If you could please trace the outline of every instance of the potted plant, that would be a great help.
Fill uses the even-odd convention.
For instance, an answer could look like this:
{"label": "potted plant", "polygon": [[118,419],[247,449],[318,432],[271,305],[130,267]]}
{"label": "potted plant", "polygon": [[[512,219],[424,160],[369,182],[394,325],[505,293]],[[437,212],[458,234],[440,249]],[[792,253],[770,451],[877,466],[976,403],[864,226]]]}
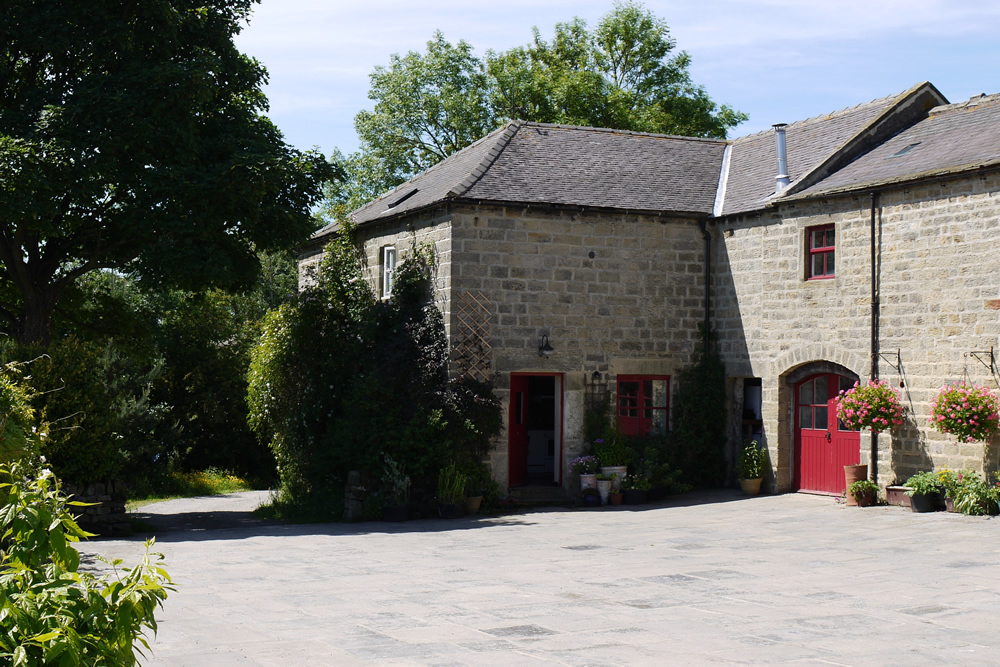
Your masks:
{"label": "potted plant", "polygon": [[903,423],[903,410],[897,390],[882,379],[861,384],[857,381],[851,389],[840,391],[837,406],[837,417],[850,429],[868,429],[875,433],[889,430]]}
{"label": "potted plant", "polygon": [[619,489],[621,479],[626,474],[628,465],[632,457],[632,451],[625,443],[624,435],[617,431],[606,439],[598,439],[594,441],[594,451],[600,463],[602,473],[611,476],[614,488]]}
{"label": "potted plant", "polygon": [[953,435],[963,442],[988,441],[997,435],[1000,424],[1000,403],[994,393],[987,388],[979,385],[968,385],[962,382],[942,387],[931,406],[930,426],[943,433]]}
{"label": "potted plant", "polygon": [[936,473],[938,477],[939,486],[943,491],[945,498],[946,510],[949,512],[955,512],[955,500],[958,494],[959,488],[964,478],[969,475],[974,475],[973,471],[969,470],[957,471],[953,471],[947,468],[943,468]]}
{"label": "potted plant", "polygon": [[468,475],[465,493],[466,514],[474,515],[479,513],[483,498],[483,493],[480,482]]}
{"label": "potted plant", "polygon": [[382,479],[383,491],[385,495],[385,502],[382,508],[382,518],[387,521],[406,521],[409,517],[409,495],[411,484],[410,477],[405,474],[405,466],[395,461],[388,453],[384,453],[384,465]]}
{"label": "potted plant", "polygon": [[736,472],[739,479],[741,488],[746,495],[758,495],[765,471],[766,459],[766,453],[758,445],[755,439],[746,444],[739,454],[736,465]]}
{"label": "potted plant", "polygon": [[602,473],[597,475],[597,487],[601,500],[602,504],[608,504],[610,491],[611,491],[612,479],[611,475]]}
{"label": "potted plant", "polygon": [[448,519],[459,518],[465,515],[465,490],[468,477],[458,470],[453,463],[439,471],[437,495],[438,499],[440,517]]}
{"label": "potted plant", "polygon": [[499,496],[499,487],[494,480],[489,467],[481,462],[470,462],[462,469],[467,478],[465,503],[467,514],[477,514],[481,511],[488,512],[494,510]]}
{"label": "potted plant", "polygon": [[857,506],[862,507],[866,507],[874,504],[877,498],[879,487],[874,481],[866,480],[858,480],[854,482],[849,486],[847,491],[854,499]]}
{"label": "potted plant", "polygon": [[581,495],[581,499],[584,506],[591,507],[599,506],[601,502],[600,494],[597,488],[593,487],[589,487],[582,490]]}
{"label": "potted plant", "polygon": [[619,506],[623,504],[624,494],[622,490],[620,489],[616,491],[613,487],[608,495],[609,503],[614,506]]}
{"label": "potted plant", "polygon": [[632,474],[625,477],[622,482],[623,494],[623,502],[630,505],[647,503],[648,498],[648,493],[652,486],[651,481],[642,475],[638,474]]}
{"label": "potted plant", "polygon": [[1000,483],[996,482],[990,483],[983,479],[977,474],[971,471],[964,471],[958,475],[959,482],[955,489],[954,506],[955,511],[970,515],[996,515],[1000,509],[997,504],[1000,499]]}
{"label": "potted plant", "polygon": [[585,455],[573,459],[570,463],[570,471],[579,474],[581,490],[592,487],[596,489],[596,473],[598,472],[599,464],[597,457],[590,455]]}
{"label": "potted plant", "polygon": [[916,473],[907,480],[905,484],[908,489],[907,494],[911,499],[911,509],[915,512],[926,512],[935,511],[941,491],[940,479],[936,473],[925,471]]}

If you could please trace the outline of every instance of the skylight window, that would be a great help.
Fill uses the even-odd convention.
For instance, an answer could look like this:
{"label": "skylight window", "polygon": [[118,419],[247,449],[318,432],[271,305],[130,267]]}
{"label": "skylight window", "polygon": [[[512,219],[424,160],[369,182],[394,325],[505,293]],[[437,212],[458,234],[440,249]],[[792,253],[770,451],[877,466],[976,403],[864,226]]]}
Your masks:
{"label": "skylight window", "polygon": [[894,158],[903,156],[907,154],[922,142],[916,142],[905,147],[891,155],[887,157]]}
{"label": "skylight window", "polygon": [[413,190],[405,194],[387,205],[387,209],[391,209],[396,207],[408,199],[415,195],[418,191],[418,189],[413,189]]}

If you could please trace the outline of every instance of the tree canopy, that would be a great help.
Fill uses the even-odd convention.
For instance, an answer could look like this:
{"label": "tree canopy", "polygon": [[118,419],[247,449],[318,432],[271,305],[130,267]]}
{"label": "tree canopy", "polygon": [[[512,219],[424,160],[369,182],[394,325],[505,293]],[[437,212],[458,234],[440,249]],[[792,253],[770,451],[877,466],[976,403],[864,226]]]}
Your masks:
{"label": "tree canopy", "polygon": [[100,0],[83,3],[38,3],[31,0],[9,0],[0,7],[0,321],[19,342],[48,343],[53,314],[64,294],[81,275],[102,268],[133,271],[144,283],[188,288],[207,285],[234,287],[248,284],[258,269],[258,252],[286,247],[307,237],[313,226],[309,210],[334,172],[322,156],[297,151],[286,144],[277,128],[264,116],[268,103],[261,89],[267,75],[261,64],[238,51],[233,43],[255,0],[146,0],[140,3]]}
{"label": "tree canopy", "polygon": [[512,119],[601,127],[690,136],[724,138],[729,130],[748,118],[727,105],[718,105],[690,78],[690,55],[677,49],[667,24],[638,2],[619,1],[591,30],[582,19],[556,24],[553,39],[545,42],[536,26],[531,44],[477,58],[468,42],[449,43],[439,31],[427,44],[426,52],[391,56],[389,67],[375,67],[368,97],[376,102],[372,111],[362,111],[354,118],[361,149],[346,157],[337,151],[332,158],[343,166],[349,178],[328,184],[324,214],[336,219],[466,146],[493,129]]}

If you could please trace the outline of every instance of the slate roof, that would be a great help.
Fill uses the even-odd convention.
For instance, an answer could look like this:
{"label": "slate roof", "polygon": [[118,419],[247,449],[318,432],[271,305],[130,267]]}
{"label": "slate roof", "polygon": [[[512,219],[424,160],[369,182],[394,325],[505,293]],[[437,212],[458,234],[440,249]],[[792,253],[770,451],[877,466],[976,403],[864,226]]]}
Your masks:
{"label": "slate roof", "polygon": [[[930,108],[948,102],[931,83],[923,82],[901,93],[828,114],[793,123],[786,127],[787,166],[790,183],[783,198],[809,187],[926,116]],[[723,205],[717,215],[740,213],[763,208],[774,197],[777,166],[774,130],[733,140],[728,173],[720,193]]]}
{"label": "slate roof", "polygon": [[640,211],[666,211],[684,213],[711,214],[725,146],[721,141],[600,129],[527,123],[520,126],[501,154],[486,172],[461,195],[466,199],[613,208]]}
{"label": "slate roof", "polygon": [[[790,185],[782,196],[774,197],[777,168],[773,130],[727,141],[528,122],[510,122],[353,213],[359,225],[451,202],[567,206],[705,216],[722,216],[759,210],[775,202],[849,190],[1000,163],[1000,94],[952,105],[927,81],[906,91],[829,114],[793,123],[785,127]],[[312,235],[315,240],[337,230],[334,223]],[[911,150],[896,157],[889,157],[913,143]]]}
{"label": "slate roof", "polygon": [[[512,122],[437,164],[353,213],[359,225],[449,201],[577,206],[585,208],[613,208],[644,212],[711,214],[725,147],[724,141],[538,123]],[[315,235],[326,234],[328,227]]]}
{"label": "slate roof", "polygon": [[[794,183],[820,162],[888,109],[897,97],[890,96],[839,111],[789,124],[786,128],[787,168],[790,181]],[[722,215],[734,214],[763,208],[775,193],[777,166],[774,131],[769,130],[733,140]]]}
{"label": "slate roof", "polygon": [[899,182],[944,175],[1000,165],[1000,94],[975,97],[965,102],[941,106],[932,110],[927,118],[911,126],[833,174],[801,192],[798,196],[803,197],[866,189]]}

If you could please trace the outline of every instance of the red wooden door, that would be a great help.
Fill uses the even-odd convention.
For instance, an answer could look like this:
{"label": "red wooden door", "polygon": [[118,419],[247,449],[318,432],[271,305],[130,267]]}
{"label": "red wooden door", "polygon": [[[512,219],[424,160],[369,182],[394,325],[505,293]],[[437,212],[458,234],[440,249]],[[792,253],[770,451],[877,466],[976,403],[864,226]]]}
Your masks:
{"label": "red wooden door", "polygon": [[528,479],[527,454],[528,442],[527,428],[528,392],[528,376],[511,374],[510,379],[510,401],[508,421],[508,486],[513,487],[525,484]]}
{"label": "red wooden door", "polygon": [[834,374],[820,374],[809,378],[798,384],[795,391],[796,401],[795,415],[796,423],[796,461],[795,478],[797,489],[839,494],[845,490],[844,466],[860,463],[860,432],[846,429],[836,417],[837,397],[839,390],[853,385],[853,381],[848,378]]}

